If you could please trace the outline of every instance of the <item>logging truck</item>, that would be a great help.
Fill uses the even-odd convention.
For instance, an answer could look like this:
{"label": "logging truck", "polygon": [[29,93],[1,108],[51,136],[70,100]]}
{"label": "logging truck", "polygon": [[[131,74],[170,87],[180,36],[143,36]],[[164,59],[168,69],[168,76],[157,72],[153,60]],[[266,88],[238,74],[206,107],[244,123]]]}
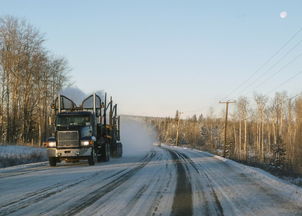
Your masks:
{"label": "logging truck", "polygon": [[100,96],[95,93],[84,99],[80,106],[78,106],[70,99],[65,96],[61,95],[57,97],[52,105],[54,120],[52,124],[53,126],[53,136],[48,139],[47,144],[47,152],[50,166],[56,166],[57,163],[62,161],[73,162],[77,162],[81,160],[87,160],[89,165],[93,165],[97,162],[104,161],[108,161],[112,157],[122,157],[122,144],[120,141],[120,116],[117,115],[117,104],[113,104],[112,97],[110,99],[109,103],[107,103],[107,94],[105,94],[103,101]]}

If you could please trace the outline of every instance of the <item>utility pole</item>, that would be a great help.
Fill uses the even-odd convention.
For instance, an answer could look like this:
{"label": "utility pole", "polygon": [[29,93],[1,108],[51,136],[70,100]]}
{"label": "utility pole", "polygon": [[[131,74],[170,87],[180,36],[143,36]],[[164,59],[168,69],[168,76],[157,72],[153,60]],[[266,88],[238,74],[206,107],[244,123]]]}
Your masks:
{"label": "utility pole", "polygon": [[227,129],[228,123],[227,125],[228,121],[228,108],[230,103],[234,103],[237,101],[233,101],[227,100],[229,101],[219,101],[219,103],[224,104],[226,104],[226,108],[225,121],[224,139],[224,150],[223,157],[226,157],[227,153],[226,155],[227,151]]}
{"label": "utility pole", "polygon": [[182,113],[183,112],[178,111],[177,114],[178,114],[177,117],[178,118],[177,125],[176,140],[176,146],[178,146],[178,142],[179,132],[180,116]]}

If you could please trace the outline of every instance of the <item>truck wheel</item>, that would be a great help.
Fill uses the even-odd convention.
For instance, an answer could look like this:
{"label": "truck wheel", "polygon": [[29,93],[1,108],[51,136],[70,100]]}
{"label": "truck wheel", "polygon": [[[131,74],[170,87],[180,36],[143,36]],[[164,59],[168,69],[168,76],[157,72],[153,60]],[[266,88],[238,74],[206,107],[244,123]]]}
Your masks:
{"label": "truck wheel", "polygon": [[99,149],[99,144],[98,146],[95,150],[96,154],[97,162],[101,162],[102,160],[102,151],[100,147]]}
{"label": "truck wheel", "polygon": [[118,142],[117,144],[116,142],[116,157],[121,157],[122,155],[122,143]]}
{"label": "truck wheel", "polygon": [[107,144],[107,148],[106,161],[109,161],[110,159],[110,148],[109,144]]}
{"label": "truck wheel", "polygon": [[106,143],[102,152],[102,156],[100,157],[102,157],[102,161],[109,161],[110,157],[110,148],[108,143]]}
{"label": "truck wheel", "polygon": [[122,157],[123,151],[123,147],[122,143],[119,143],[119,157]]}
{"label": "truck wheel", "polygon": [[96,156],[94,151],[93,149],[91,155],[88,159],[88,164],[91,166],[95,165]]}
{"label": "truck wheel", "polygon": [[49,165],[52,166],[56,166],[57,161],[55,157],[50,157],[49,160]]}
{"label": "truck wheel", "polygon": [[111,157],[116,158],[117,157],[118,147],[117,143],[112,143],[110,150],[111,156]]}

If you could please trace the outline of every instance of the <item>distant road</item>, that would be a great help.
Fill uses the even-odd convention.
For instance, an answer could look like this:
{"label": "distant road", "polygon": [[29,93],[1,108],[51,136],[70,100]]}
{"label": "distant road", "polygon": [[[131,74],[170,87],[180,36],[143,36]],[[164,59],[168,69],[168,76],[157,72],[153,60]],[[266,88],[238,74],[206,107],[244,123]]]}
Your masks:
{"label": "distant road", "polygon": [[0,169],[0,215],[121,215],[135,215],[139,216],[146,215],[240,215],[302,215],[301,189],[293,185],[287,184],[260,171],[230,162],[203,152],[187,149],[163,146],[165,147],[153,147],[146,155],[129,156],[90,166],[85,162],[70,164],[60,164],[56,167],[50,167],[45,163],[39,163],[32,165],[26,165],[16,168]]}

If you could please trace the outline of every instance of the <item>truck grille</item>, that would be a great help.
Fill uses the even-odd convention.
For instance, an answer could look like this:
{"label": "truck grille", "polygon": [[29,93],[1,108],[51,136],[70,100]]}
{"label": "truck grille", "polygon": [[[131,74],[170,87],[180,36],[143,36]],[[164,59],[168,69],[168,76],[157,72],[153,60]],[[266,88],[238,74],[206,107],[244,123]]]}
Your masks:
{"label": "truck grille", "polygon": [[57,134],[58,138],[58,142],[57,146],[60,147],[78,147],[79,145],[79,132],[77,131],[58,131]]}

